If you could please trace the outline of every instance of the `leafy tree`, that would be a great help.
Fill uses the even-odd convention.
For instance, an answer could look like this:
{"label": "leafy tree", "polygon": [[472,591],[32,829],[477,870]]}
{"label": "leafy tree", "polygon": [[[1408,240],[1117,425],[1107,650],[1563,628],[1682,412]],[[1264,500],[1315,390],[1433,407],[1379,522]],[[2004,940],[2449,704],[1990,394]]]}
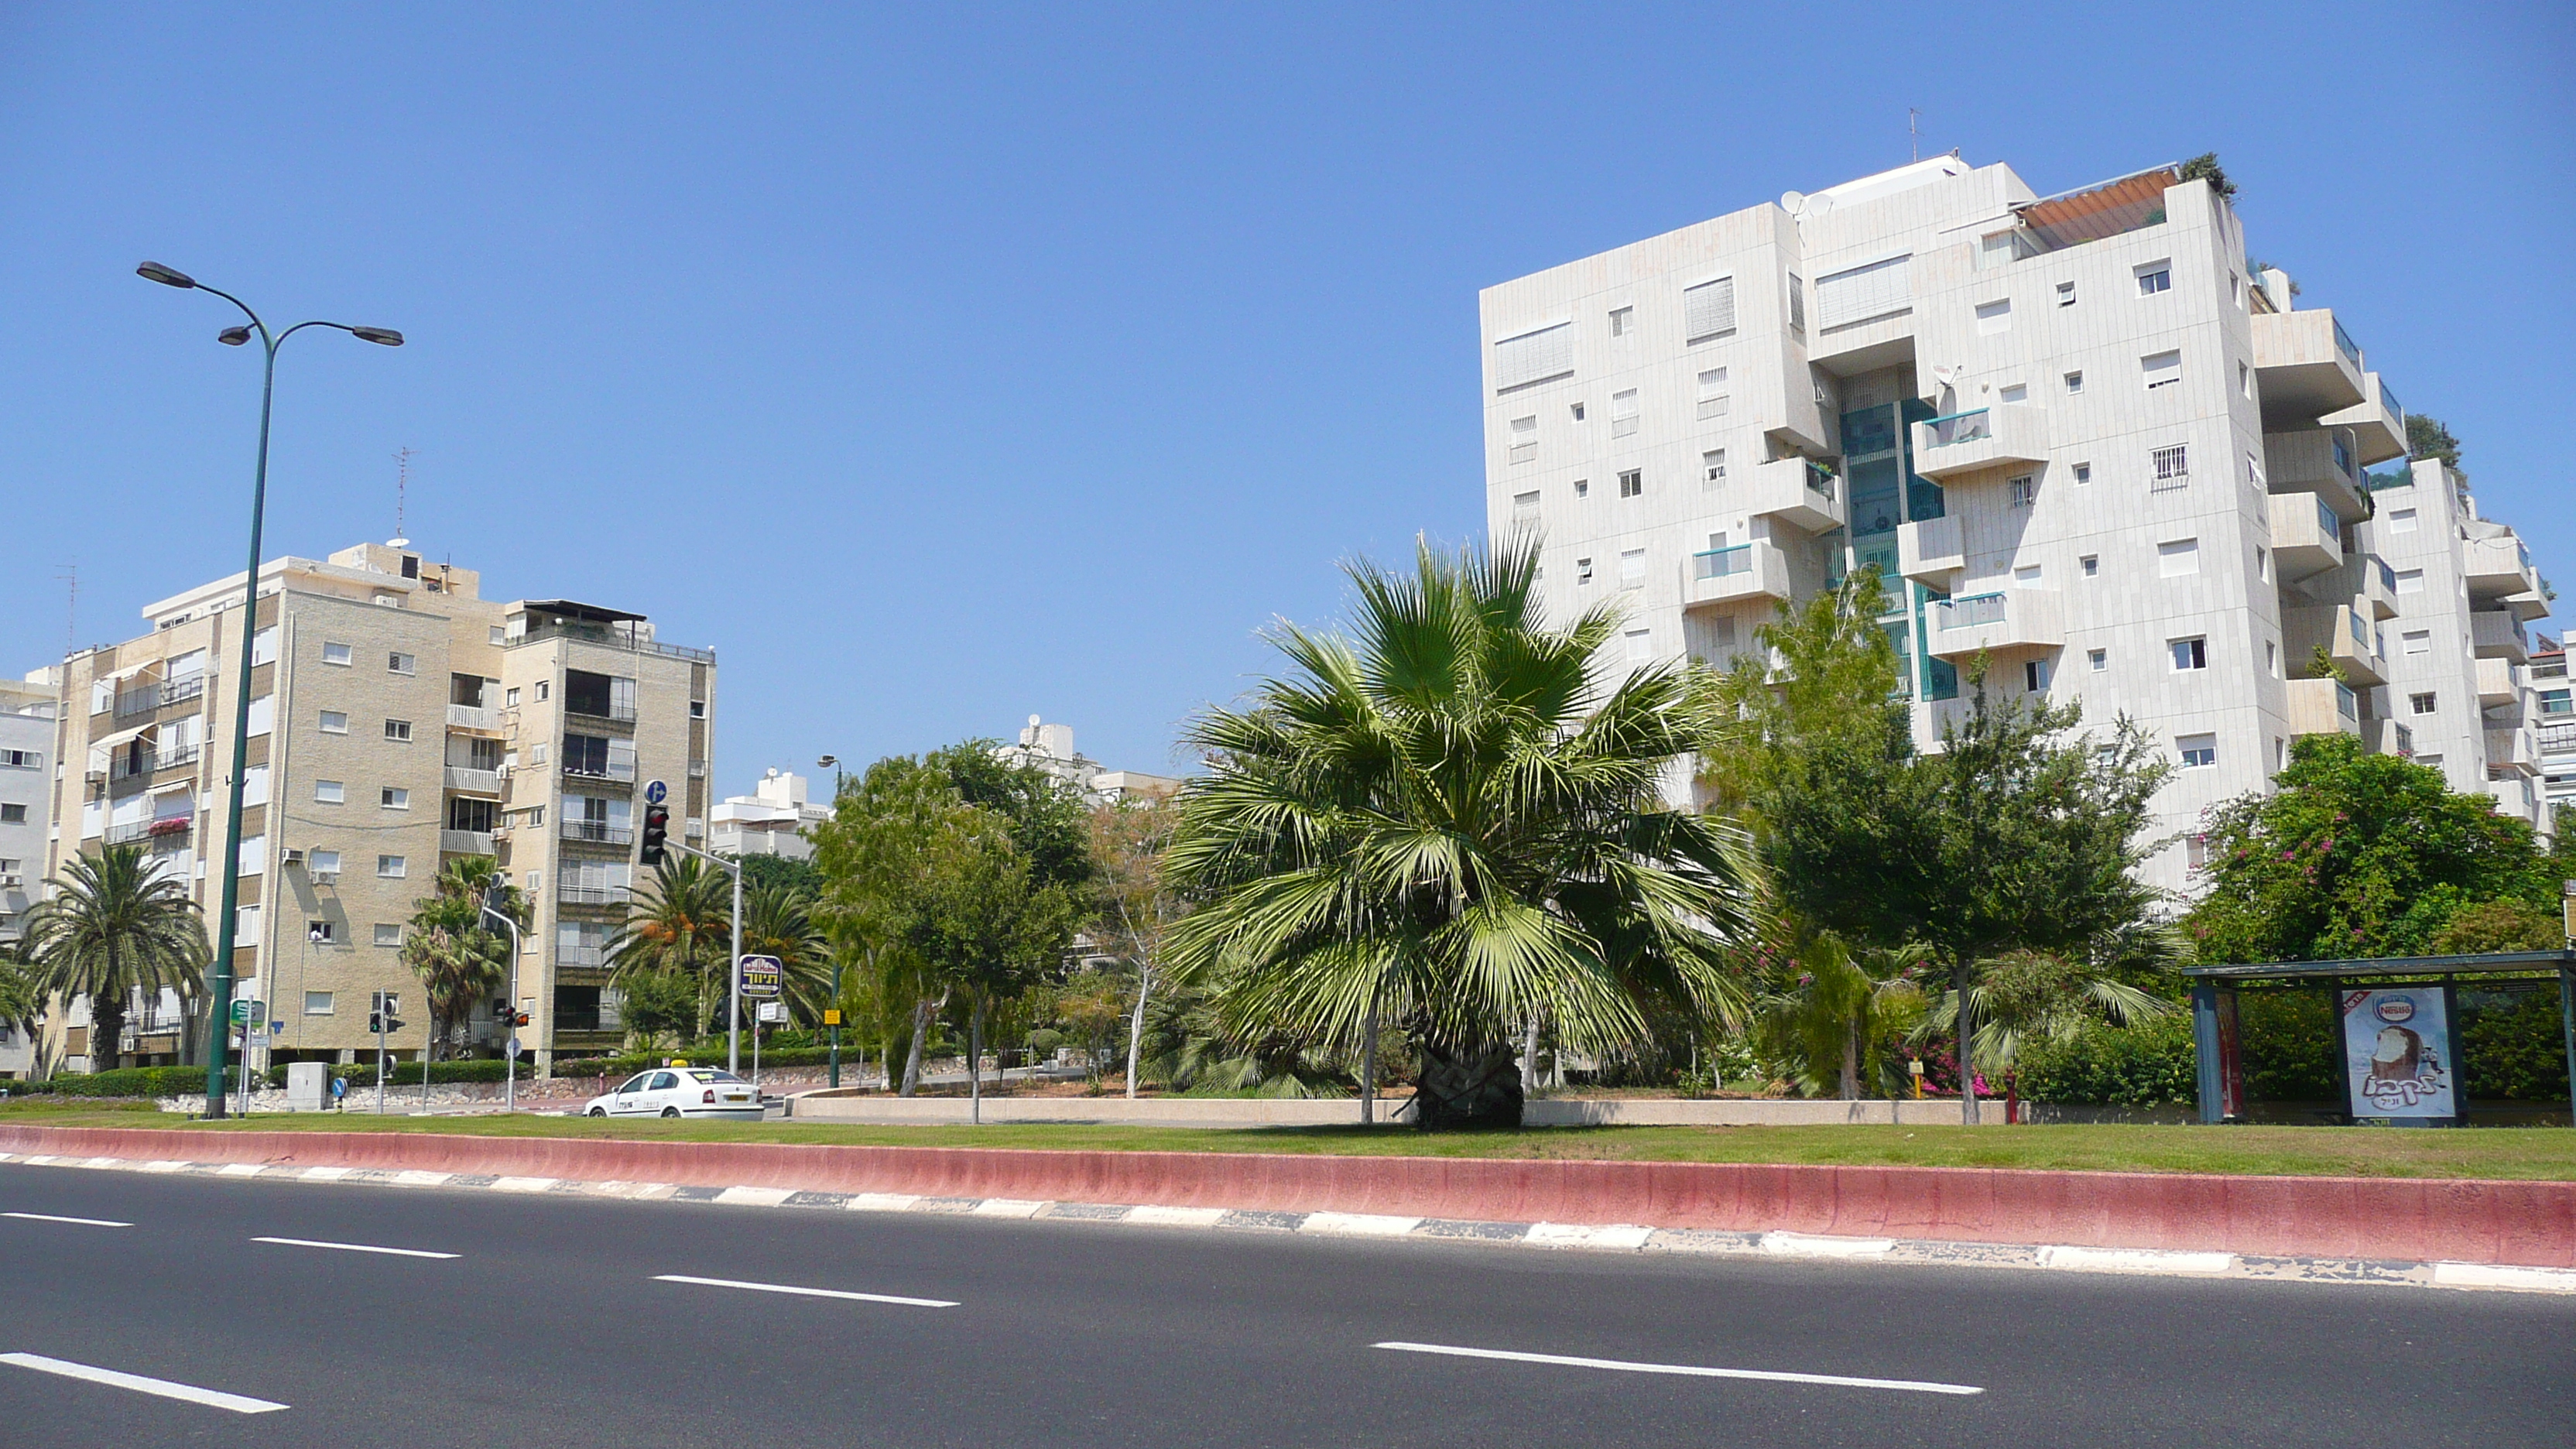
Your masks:
{"label": "leafy tree", "polygon": [[2499,899],[2466,906],[2455,912],[2430,941],[2430,954],[2479,954],[2562,949],[2567,943],[2563,912],[2523,899]]}
{"label": "leafy tree", "polygon": [[2299,738],[2271,793],[2252,792],[2218,807],[2207,826],[2208,888],[2187,924],[2204,962],[2340,959],[2423,954],[2464,906],[2507,898],[2546,908],[2559,890],[2528,823],[2497,814],[2487,796],[2453,793],[2437,770],[2394,756],[2367,752],[2352,737],[2335,734]]}
{"label": "leafy tree", "polygon": [[1821,1097],[1834,1090],[1845,1100],[1859,1099],[1864,1081],[1878,1087],[1885,1073],[1878,1048],[1885,1034],[1881,1029],[1909,1006],[1919,1009],[1922,995],[1914,976],[1928,955],[1921,947],[1856,948],[1829,932],[1813,931],[1787,951],[1765,957],[1765,988],[1753,1003],[1753,1045],[1763,1057],[1788,1062],[1802,1094]]}
{"label": "leafy tree", "polygon": [[2441,420],[2424,414],[2407,414],[2404,419],[2407,438],[2407,459],[2387,473],[2368,475],[2373,487],[2403,486],[2411,480],[2405,461],[2438,460],[2466,481],[2468,476],[2460,464],[2462,445]]}
{"label": "leafy tree", "polygon": [[1165,936],[1187,906],[1165,871],[1166,853],[1180,814],[1171,800],[1158,798],[1144,801],[1123,800],[1096,807],[1089,816],[1090,854],[1095,865],[1098,911],[1093,933],[1104,953],[1116,956],[1135,972],[1135,993],[1129,1019],[1126,1094],[1131,1099],[1138,1095],[1138,1061],[1151,995],[1161,976]]}
{"label": "leafy tree", "polygon": [[648,1052],[669,1041],[677,1045],[696,1029],[699,1019],[700,983],[677,970],[640,969],[620,974],[623,1022],[633,1045]]}
{"label": "leafy tree", "polygon": [[418,899],[399,956],[422,982],[430,1013],[432,1057],[450,1053],[476,1002],[488,999],[507,979],[511,941],[484,917],[482,907],[488,898],[525,931],[530,921],[527,906],[518,889],[499,884],[498,862],[489,856],[467,856],[446,863],[435,878],[432,895]]}
{"label": "leafy tree", "polygon": [[995,754],[995,741],[977,738],[928,754],[923,763],[944,773],[960,798],[969,804],[994,812],[1007,821],[1011,843],[1027,861],[1032,878],[1040,885],[1079,889],[1093,878],[1086,805],[1079,792],[1036,766],[1011,762]]}
{"label": "leafy tree", "polygon": [[1752,867],[1725,826],[1664,807],[1658,786],[1699,741],[1703,721],[1680,677],[1665,667],[1602,673],[1598,662],[1617,634],[1617,610],[1595,606],[1562,631],[1547,627],[1533,589],[1534,549],[1444,556],[1424,546],[1409,577],[1354,564],[1355,638],[1283,628],[1274,639],[1297,673],[1261,684],[1249,708],[1210,710],[1188,729],[1212,770],[1184,788],[1169,864],[1175,879],[1205,904],[1171,928],[1168,956],[1177,976],[1210,986],[1224,1020],[1241,1033],[1286,1029],[1322,1046],[1371,1052],[1380,1013],[1402,1022],[1422,1053],[1417,1120],[1424,1128],[1519,1119],[1521,1092],[1511,1039],[1535,1016],[1575,1046],[1606,1049],[1641,1037],[1658,1005],[1702,1019],[1733,1013],[1743,1001],[1729,951],[1752,935]]}
{"label": "leafy tree", "polygon": [[1350,1074],[1336,1054],[1318,1044],[1313,1035],[1288,1028],[1246,1031],[1227,1020],[1206,993],[1182,987],[1155,1000],[1139,1050],[1148,1069],[1173,1090],[1188,1094],[1304,1099],[1350,1096]]}
{"label": "leafy tree", "polygon": [[814,861],[776,855],[754,854],[739,857],[746,893],[760,886],[773,886],[802,893],[809,897],[819,896],[823,883],[822,871]]}
{"label": "leafy tree", "polygon": [[624,996],[634,996],[643,976],[675,975],[692,986],[697,1004],[691,1035],[704,1035],[727,1023],[730,989],[732,880],[729,874],[692,856],[667,856],[656,872],[650,894],[631,906],[628,916],[607,944],[613,982]]}
{"label": "leafy tree", "polygon": [[746,872],[742,944],[745,955],[769,955],[781,962],[782,997],[795,1017],[810,1022],[819,1021],[821,1009],[831,1001],[831,961],[828,943],[816,920],[816,896],[791,884],[773,882],[751,883]]}
{"label": "leafy tree", "polygon": [[[2064,1045],[2098,1024],[2131,1028],[2176,1012],[2172,1003],[2123,979],[2101,955],[2015,950],[1981,963],[1968,990],[1969,1012],[1974,1025],[1973,1060],[1982,1071],[2014,1067],[2027,1044],[2040,1041]],[[1955,1041],[1958,995],[1955,989],[1942,995],[1924,1019],[1922,1034],[1928,1040],[1946,1031]]]}
{"label": "leafy tree", "polygon": [[[52,884],[52,893],[26,916],[25,951],[36,965],[35,987],[47,997],[90,999],[90,1064],[92,1072],[114,1069],[130,1000],[139,994],[148,1002],[166,989],[190,996],[198,992],[213,952],[201,916],[181,879],[159,871],[141,845],[110,845],[96,855],[73,855]],[[210,1029],[226,1030],[226,1023],[214,1022]]]}
{"label": "leafy tree", "polygon": [[32,1035],[43,1010],[44,996],[38,986],[35,962],[26,954],[24,937],[0,942],[0,1028],[14,1029]]}
{"label": "leafy tree", "polygon": [[2186,182],[2197,179],[2208,181],[2213,191],[2221,197],[2232,199],[2237,193],[2237,189],[2226,176],[2214,151],[2202,153],[2180,164],[2179,178]]}

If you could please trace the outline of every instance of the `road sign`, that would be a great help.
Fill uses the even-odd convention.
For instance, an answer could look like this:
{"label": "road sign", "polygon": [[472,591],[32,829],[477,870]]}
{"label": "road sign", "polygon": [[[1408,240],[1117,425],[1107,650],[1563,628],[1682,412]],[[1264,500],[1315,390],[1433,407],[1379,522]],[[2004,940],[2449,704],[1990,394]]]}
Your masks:
{"label": "road sign", "polygon": [[740,960],[742,995],[752,998],[774,998],[780,994],[783,984],[783,970],[781,960],[775,956],[747,955]]}
{"label": "road sign", "polygon": [[265,1009],[263,1000],[249,998],[237,998],[231,1002],[231,1020],[234,1024],[257,1028],[265,1023]]}
{"label": "road sign", "polygon": [[842,1025],[842,1011],[837,1008],[825,1008],[823,1012],[823,1025],[833,1027]]}
{"label": "road sign", "polygon": [[784,1023],[787,1019],[787,1007],[783,1001],[763,1001],[758,1003],[758,1019],[765,1023]]}
{"label": "road sign", "polygon": [[666,783],[660,779],[653,779],[646,784],[644,792],[645,799],[648,804],[659,805],[664,803],[668,793]]}
{"label": "road sign", "polygon": [[513,1035],[507,1039],[506,1054],[512,1058],[517,1057],[521,1051],[520,1039]]}

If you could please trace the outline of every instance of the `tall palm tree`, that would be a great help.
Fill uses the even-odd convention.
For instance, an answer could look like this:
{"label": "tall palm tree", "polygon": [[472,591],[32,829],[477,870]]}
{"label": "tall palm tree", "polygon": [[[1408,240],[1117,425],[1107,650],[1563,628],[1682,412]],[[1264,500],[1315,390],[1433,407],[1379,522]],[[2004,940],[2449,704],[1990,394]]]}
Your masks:
{"label": "tall palm tree", "polygon": [[474,1003],[488,998],[506,981],[511,941],[482,914],[487,899],[525,929],[529,923],[526,903],[516,888],[502,885],[497,859],[485,856],[464,856],[446,863],[435,879],[432,896],[417,899],[400,956],[422,981],[430,1012],[432,1056],[452,1047],[452,1039],[470,1017]]}
{"label": "tall palm tree", "polygon": [[782,996],[797,1019],[819,1023],[822,1009],[832,1004],[830,948],[815,916],[816,898],[812,893],[782,882],[748,884],[744,901],[743,950],[748,955],[769,955],[781,962]]}
{"label": "tall palm tree", "polygon": [[675,975],[694,986],[698,1002],[695,1026],[703,1035],[723,1002],[731,945],[731,880],[728,874],[692,857],[667,858],[658,866],[650,895],[630,906],[628,917],[607,944],[613,983],[626,992],[641,975]]}
{"label": "tall palm tree", "polygon": [[47,898],[28,914],[25,949],[36,964],[36,986],[48,996],[86,996],[90,1002],[90,1062],[92,1071],[114,1068],[130,998],[140,993],[148,1000],[169,989],[188,996],[200,991],[211,948],[200,912],[180,880],[157,870],[141,845],[114,845],[95,856],[73,855]]}
{"label": "tall palm tree", "polygon": [[1601,661],[1620,629],[1615,607],[1589,608],[1562,630],[1548,627],[1536,594],[1534,548],[1446,556],[1424,546],[1409,577],[1355,564],[1356,636],[1348,640],[1284,627],[1274,639],[1298,675],[1259,686],[1248,709],[1210,711],[1187,732],[1212,767],[1184,790],[1169,866],[1205,904],[1171,928],[1169,959],[1182,979],[1210,982],[1228,1019],[1249,1029],[1287,1024],[1368,1055],[1381,1016],[1403,1023],[1422,1052],[1417,1121],[1425,1127],[1519,1119],[1520,1095],[1511,1039],[1535,1016],[1573,1047],[1605,1051],[1646,1037],[1650,1016],[1675,1009],[1695,1020],[1728,1019],[1742,1003],[1729,958],[1752,934],[1751,865],[1728,826],[1663,805],[1660,782],[1680,773],[1704,728],[1682,679],[1670,668],[1612,669]]}

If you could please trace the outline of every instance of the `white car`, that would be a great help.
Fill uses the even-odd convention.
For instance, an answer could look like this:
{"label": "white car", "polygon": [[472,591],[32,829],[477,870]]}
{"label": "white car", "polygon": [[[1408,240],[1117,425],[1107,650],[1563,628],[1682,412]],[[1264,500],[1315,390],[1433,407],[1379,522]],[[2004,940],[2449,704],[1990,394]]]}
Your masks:
{"label": "white car", "polygon": [[664,1067],[640,1072],[611,1091],[593,1098],[584,1107],[585,1116],[596,1117],[625,1115],[670,1118],[716,1118],[759,1121],[765,1113],[755,1087],[732,1073],[712,1068]]}

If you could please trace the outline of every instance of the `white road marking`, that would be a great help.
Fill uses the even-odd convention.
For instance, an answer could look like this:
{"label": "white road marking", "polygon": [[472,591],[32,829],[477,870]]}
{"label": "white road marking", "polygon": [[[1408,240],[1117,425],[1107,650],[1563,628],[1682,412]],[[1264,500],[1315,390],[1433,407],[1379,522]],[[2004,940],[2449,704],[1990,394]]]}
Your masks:
{"label": "white road marking", "polygon": [[397,1173],[392,1180],[395,1185],[409,1187],[427,1187],[440,1185],[448,1181],[454,1174],[438,1171],[404,1170]]}
{"label": "white road marking", "polygon": [[782,1205],[795,1191],[791,1189],[735,1186],[724,1189],[714,1200],[717,1204],[728,1205],[770,1207]]}
{"label": "white road marking", "polygon": [[1651,1237],[1654,1229],[1633,1225],[1575,1225],[1540,1222],[1531,1226],[1524,1240],[1532,1245],[1554,1247],[1586,1247],[1632,1249],[1642,1248]]}
{"label": "white road marking", "polygon": [[1381,1237],[1406,1236],[1423,1221],[1418,1217],[1344,1213],[1320,1211],[1308,1214],[1298,1230],[1305,1233],[1342,1236]]}
{"label": "white road marking", "polygon": [[489,1190],[509,1192],[540,1193],[550,1191],[559,1179],[548,1177],[520,1177],[504,1176],[489,1184]]}
{"label": "white road marking", "polygon": [[862,1193],[853,1196],[846,1205],[849,1211],[866,1211],[903,1212],[911,1210],[920,1200],[918,1195],[898,1194]]}
{"label": "white road marking", "polygon": [[1226,1209],[1139,1205],[1130,1208],[1121,1221],[1132,1224],[1175,1227],[1214,1228],[1224,1216]]}
{"label": "white road marking", "polygon": [[1651,1363],[1404,1342],[1380,1342],[1371,1346],[1383,1350],[1664,1375],[1750,1380],[1958,1395],[1983,1394],[1983,1387],[1947,1383]]}
{"label": "white road marking", "polygon": [[191,1386],[172,1381],[79,1364],[34,1354],[16,1352],[0,1354],[0,1363],[153,1395],[192,1402],[245,1414],[265,1413],[287,1409],[290,1405]]}
{"label": "white road marking", "polygon": [[2236,1266],[2236,1255],[2225,1252],[2199,1252],[2168,1250],[2108,1249],[2063,1245],[2042,1246],[2037,1256],[2038,1265],[2047,1268],[2116,1272],[2197,1275],[2227,1274]]}
{"label": "white road marking", "polygon": [[255,1237],[250,1241],[269,1244],[431,1259],[455,1259],[461,1255],[454,1253],[281,1237]]}
{"label": "white road marking", "polygon": [[983,1199],[970,1211],[970,1215],[992,1217],[1027,1219],[1034,1217],[1039,1211],[1050,1205],[1047,1200]]}
{"label": "white road marking", "polygon": [[2576,1291],[2576,1270],[2447,1262],[2434,1263],[2432,1278],[2434,1285],[2444,1287],[2492,1288],[2564,1292]]}
{"label": "white road marking", "polygon": [[37,1221],[115,1228],[132,1227],[133,1223],[80,1217],[21,1212],[0,1213],[0,1217]]}
{"label": "white road marking", "polygon": [[958,1302],[815,1288],[681,1275],[656,1275],[655,1281],[785,1294],[928,1308],[945,1308],[961,1306]]}
{"label": "white road marking", "polygon": [[352,1169],[340,1166],[317,1166],[306,1169],[301,1175],[301,1181],[327,1182],[338,1181],[347,1177]]}
{"label": "white road marking", "polygon": [[1894,1249],[1892,1239],[1800,1234],[1782,1231],[1764,1233],[1759,1243],[1764,1253],[1793,1256],[1854,1258],[1884,1256]]}
{"label": "white road marking", "polygon": [[218,1171],[218,1175],[227,1176],[254,1177],[259,1175],[265,1170],[263,1164],[234,1163],[222,1166]]}

